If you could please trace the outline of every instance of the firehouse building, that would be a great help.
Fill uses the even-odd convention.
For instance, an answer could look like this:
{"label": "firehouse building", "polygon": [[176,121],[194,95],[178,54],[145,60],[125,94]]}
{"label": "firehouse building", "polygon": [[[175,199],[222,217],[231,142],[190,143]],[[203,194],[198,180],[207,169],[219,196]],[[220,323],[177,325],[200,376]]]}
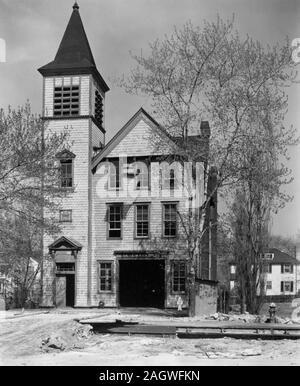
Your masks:
{"label": "firehouse building", "polygon": [[[109,87],[97,69],[81,18],[78,3],[74,4],[72,14],[54,60],[38,70],[43,77],[43,117],[46,130],[59,133],[65,130],[69,131],[71,147],[56,155],[61,169],[60,186],[66,193],[60,204],[61,209],[55,214],[63,232],[55,237],[44,236],[44,248],[42,284],[42,307],[143,307],[176,308],[178,299],[182,299],[184,308],[188,303],[187,278],[187,247],[179,214],[186,211],[187,196],[179,192],[181,184],[177,183],[177,177],[182,174],[183,165],[177,163],[177,170],[172,165],[173,155],[180,144],[166,133],[156,121],[142,108],[128,121],[110,141],[106,144],[105,115],[105,102]],[[202,239],[196,271],[197,283],[197,306],[200,312],[213,312],[216,308],[216,245],[217,197],[215,192],[207,208],[205,220],[208,229]],[[212,191],[215,181],[214,175],[208,170],[206,161],[202,157],[197,174],[200,183],[195,185],[204,199]],[[208,152],[210,132],[208,122],[202,122],[199,132],[191,140],[200,138]],[[158,147],[153,139],[156,135],[164,145]],[[205,172],[210,176],[205,179]]]}

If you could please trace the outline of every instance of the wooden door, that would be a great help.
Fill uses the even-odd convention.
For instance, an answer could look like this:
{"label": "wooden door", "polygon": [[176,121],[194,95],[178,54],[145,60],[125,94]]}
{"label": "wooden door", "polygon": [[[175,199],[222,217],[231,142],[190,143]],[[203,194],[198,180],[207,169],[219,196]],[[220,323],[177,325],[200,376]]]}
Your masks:
{"label": "wooden door", "polygon": [[64,276],[57,276],[56,279],[56,307],[66,307],[66,277]]}

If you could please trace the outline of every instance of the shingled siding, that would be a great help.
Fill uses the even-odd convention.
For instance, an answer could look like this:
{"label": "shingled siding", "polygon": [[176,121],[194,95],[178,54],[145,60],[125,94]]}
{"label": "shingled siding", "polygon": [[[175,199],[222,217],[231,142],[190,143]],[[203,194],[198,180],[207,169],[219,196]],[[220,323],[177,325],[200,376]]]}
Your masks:
{"label": "shingled siding", "polygon": [[[57,235],[56,238],[63,235],[74,239],[83,245],[83,247],[77,258],[76,265],[76,287],[75,306],[87,306],[87,285],[88,239],[89,203],[89,199],[88,195],[89,189],[89,177],[91,173],[90,161],[91,125],[90,119],[70,119],[66,120],[48,121],[50,131],[59,132],[67,128],[70,134],[69,141],[73,144],[70,150],[75,154],[74,165],[74,189],[70,191],[68,195],[61,200],[61,209],[72,209],[72,223],[63,224],[61,235]],[[44,253],[48,254],[48,247],[54,240],[54,238],[44,237]],[[44,298],[43,302],[49,303]]]}
{"label": "shingled siding", "polygon": [[[176,307],[177,296],[171,293],[171,287],[170,260],[175,259],[185,259],[186,248],[182,244],[174,239],[168,241],[162,238],[162,202],[178,202],[178,203],[180,210],[184,210],[184,201],[180,202],[175,198],[163,199],[159,197],[153,198],[142,196],[135,200],[131,198],[105,198],[105,191],[99,188],[99,177],[96,173],[93,180],[93,192],[97,193],[94,198],[93,215],[93,240],[92,293],[92,306],[98,306],[99,301],[103,301],[106,307],[114,307],[118,306],[117,302],[118,292],[118,274],[117,270],[118,266],[115,251],[154,250],[170,250],[169,256],[166,260],[166,294],[165,307]],[[107,208],[107,204],[116,202],[123,203],[124,213],[122,225],[122,240],[107,240],[107,220],[106,216]],[[149,239],[139,240],[134,238],[134,205],[140,202],[150,204],[150,231],[151,235]],[[114,261],[113,290],[111,293],[100,293],[99,288],[98,265],[100,261]],[[184,302],[184,306],[188,306],[186,296],[182,296]],[[152,163],[150,168],[155,169],[154,163]]]}

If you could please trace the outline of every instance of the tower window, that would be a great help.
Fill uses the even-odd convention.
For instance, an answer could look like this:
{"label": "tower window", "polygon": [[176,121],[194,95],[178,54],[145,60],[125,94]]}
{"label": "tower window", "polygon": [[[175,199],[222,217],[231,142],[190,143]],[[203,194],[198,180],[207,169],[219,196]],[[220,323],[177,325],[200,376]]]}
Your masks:
{"label": "tower window", "polygon": [[73,160],[71,159],[68,159],[64,160],[60,160],[61,180],[61,188],[72,188],[73,186]]}
{"label": "tower window", "polygon": [[65,86],[55,87],[54,94],[54,116],[74,116],[79,115],[79,85],[73,85],[71,86]]}
{"label": "tower window", "polygon": [[100,94],[99,91],[96,90],[95,93],[95,119],[100,126],[104,125],[103,124],[103,99]]}
{"label": "tower window", "polygon": [[66,223],[68,222],[72,222],[72,210],[60,210],[60,220],[58,221]]}

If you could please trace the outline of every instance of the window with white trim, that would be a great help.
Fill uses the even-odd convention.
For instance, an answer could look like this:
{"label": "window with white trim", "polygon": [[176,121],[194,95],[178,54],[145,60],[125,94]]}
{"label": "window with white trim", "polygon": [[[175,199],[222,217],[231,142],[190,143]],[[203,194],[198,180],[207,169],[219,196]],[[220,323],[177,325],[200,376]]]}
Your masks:
{"label": "window with white trim", "polygon": [[172,264],[172,292],[175,293],[184,293],[186,290],[186,265],[185,261],[173,261]]}
{"label": "window with white trim", "polygon": [[110,238],[114,239],[115,238],[120,239],[122,236],[122,212],[123,208],[122,205],[117,204],[113,204],[108,206],[108,238]]}
{"label": "window with white trim", "polygon": [[61,159],[60,162],[60,170],[61,174],[60,179],[60,184],[61,188],[72,188],[73,186],[73,159]]}
{"label": "window with white trim", "polygon": [[163,204],[163,236],[166,237],[176,237],[177,233],[177,204],[171,203],[167,203],[169,204]]}
{"label": "window with white trim", "polygon": [[121,186],[120,169],[119,160],[115,161],[110,161],[108,165],[109,175],[109,189],[115,190],[119,190]]}
{"label": "window with white trim", "polygon": [[281,291],[282,293],[293,292],[294,288],[294,282],[292,281],[282,281],[281,284]]}
{"label": "window with white trim", "polygon": [[112,278],[113,262],[99,262],[99,291],[102,292],[111,292],[112,290]]}
{"label": "window with white trim", "polygon": [[60,210],[60,216],[59,221],[63,223],[68,223],[72,222],[72,210]]}
{"label": "window with white trim", "polygon": [[134,163],[135,184],[135,189],[137,190],[148,189],[149,187],[149,178],[150,166],[145,163],[141,161],[137,161],[139,162]]}
{"label": "window with white trim", "polygon": [[135,223],[136,235],[134,235],[138,238],[148,238],[149,236],[149,204],[139,204],[135,206]]}

